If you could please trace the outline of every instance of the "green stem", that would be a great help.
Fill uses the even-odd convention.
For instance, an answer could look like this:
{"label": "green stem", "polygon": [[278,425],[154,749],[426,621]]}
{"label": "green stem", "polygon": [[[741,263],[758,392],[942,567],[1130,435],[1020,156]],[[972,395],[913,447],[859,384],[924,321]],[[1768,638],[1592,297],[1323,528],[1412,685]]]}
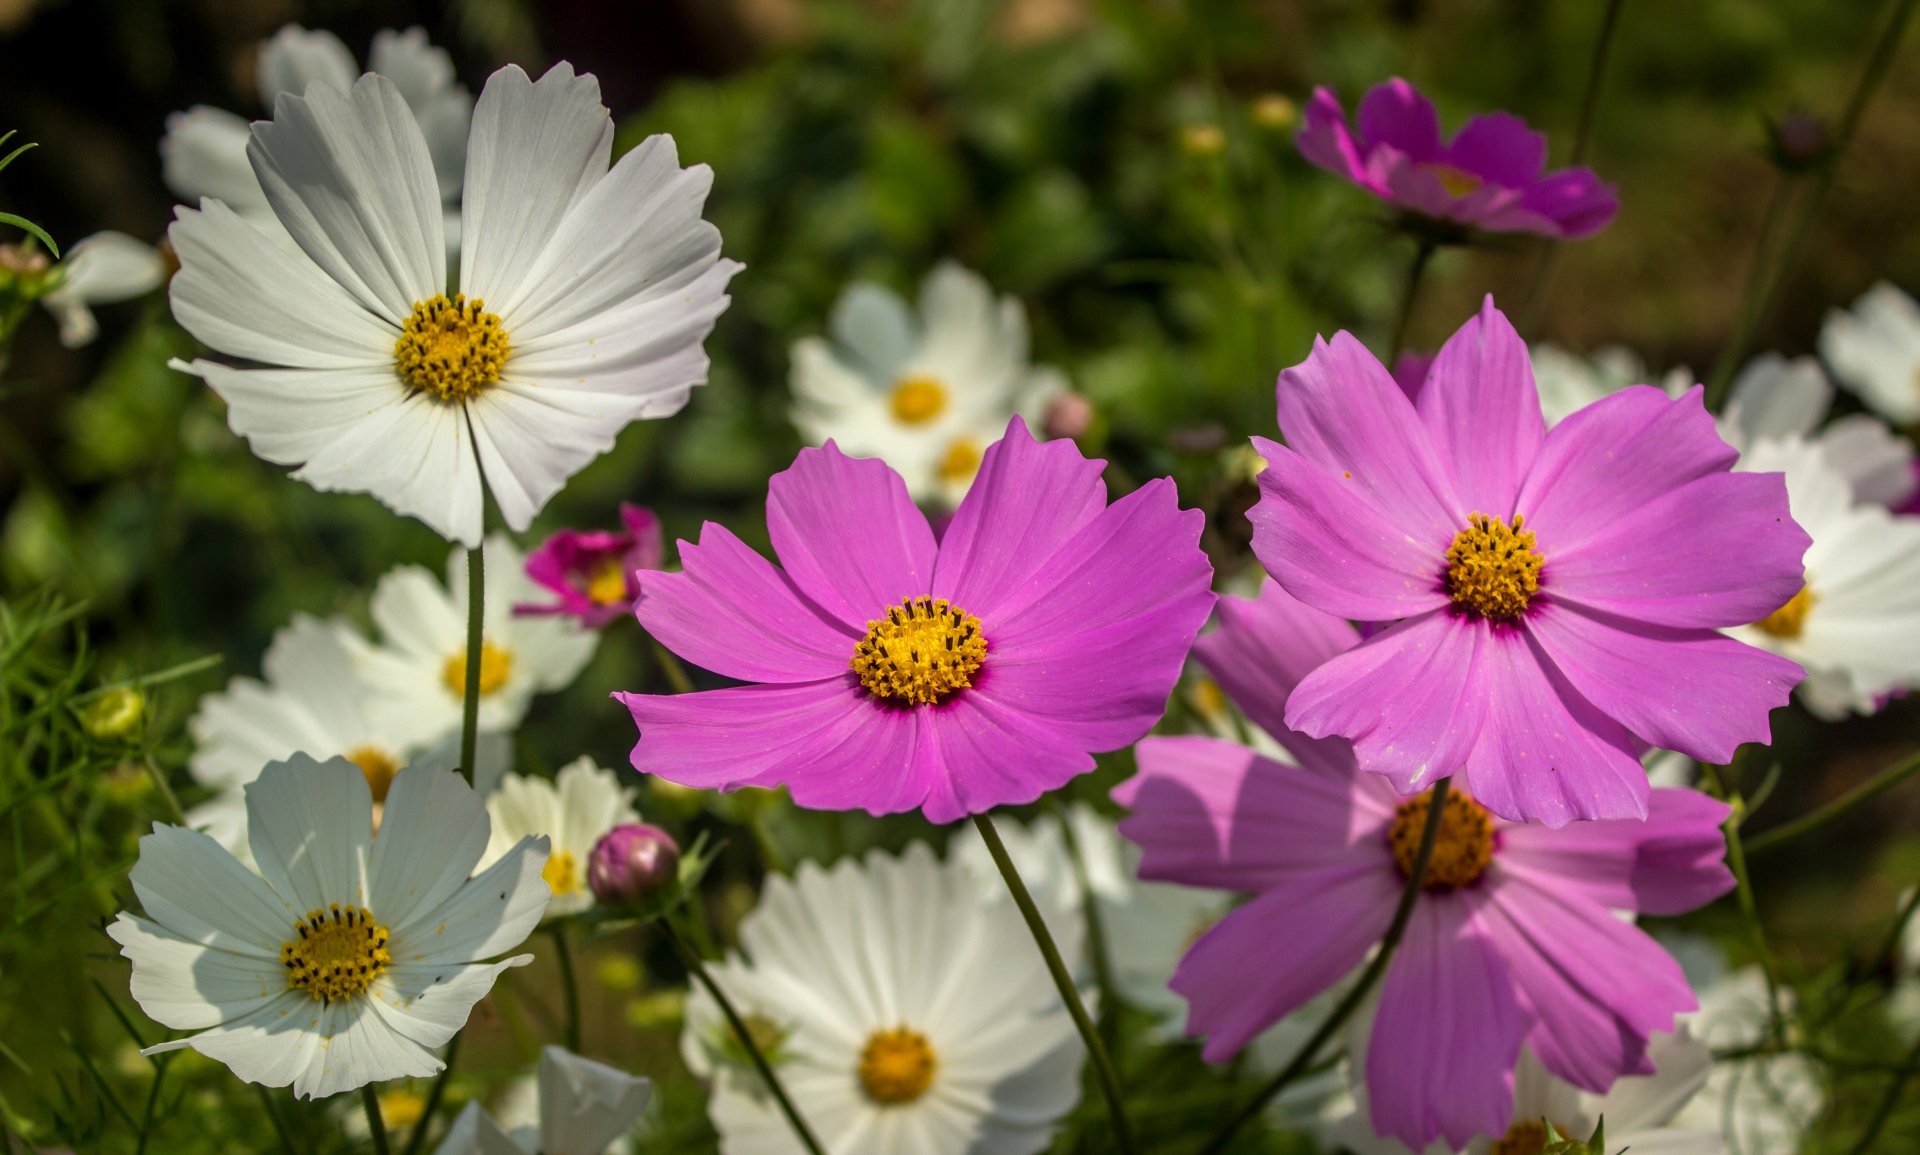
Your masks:
{"label": "green stem", "polygon": [[361,1086],[363,1105],[369,1128],[373,1147],[377,1155],[390,1155],[389,1143],[377,1096],[371,1083]]}
{"label": "green stem", "polygon": [[565,1023],[565,1044],[568,1051],[581,1054],[581,1007],[580,994],[564,923],[556,921],[547,928],[555,944],[556,960],[561,976],[566,1014]]}
{"label": "green stem", "polygon": [[1728,791],[1721,778],[1718,767],[1702,762],[1701,768],[1714,795],[1729,803],[1731,810],[1723,828],[1727,846],[1727,861],[1736,883],[1736,898],[1750,941],[1766,983],[1769,1009],[1770,1037],[1779,1043],[1785,1040],[1785,1026],[1776,967],[1766,942],[1764,928],[1759,915],[1747,865],[1744,843],[1740,831],[1746,812],[1744,799]]}
{"label": "green stem", "polygon": [[257,1082],[254,1086],[276,1133],[280,1141],[281,1149],[287,1152],[294,1152],[296,1148],[284,1119],[270,1089]]}
{"label": "green stem", "polygon": [[1397,316],[1384,363],[1390,371],[1403,348],[1425,271],[1436,247],[1432,241],[1422,238],[1417,240],[1417,249],[1406,278],[1398,308]]}
{"label": "green stem", "polygon": [[185,826],[187,822],[184,811],[175,793],[166,780],[165,774],[150,755],[144,755],[143,763],[158,792],[166,803],[175,823]]}
{"label": "green stem", "polygon": [[1849,1151],[1849,1155],[1866,1155],[1870,1151],[1895,1109],[1900,1103],[1907,1084],[1920,1067],[1920,1039],[1909,1050],[1899,1072],[1892,1079],[1865,1131]]}
{"label": "green stem", "polygon": [[408,1136],[403,1155],[416,1155],[424,1143],[443,1097],[456,1060],[462,1035],[456,1033],[450,1041],[443,1062],[443,1067],[432,1085],[420,1118],[413,1126]]}
{"label": "green stem", "polygon": [[468,613],[460,757],[460,769],[470,783],[474,782],[478,732],[479,692],[484,642],[483,618],[484,612],[484,548],[470,548],[467,552],[468,596]]}
{"label": "green stem", "polygon": [[1787,173],[1777,175],[1755,239],[1746,283],[1732,336],[1706,381],[1705,404],[1710,411],[1716,411],[1723,406],[1739,358],[1750,343],[1766,298],[1770,251],[1798,183],[1797,178]]}
{"label": "green stem", "polygon": [[[1076,884],[1082,896],[1083,913],[1086,924],[1089,956],[1097,989],[1100,993],[1103,1009],[1113,1006],[1116,988],[1099,902],[1093,890],[1083,851],[1071,824],[1068,809],[1049,797],[1049,810],[1060,826],[1063,842]],[[1102,1016],[1103,1038],[1111,1050],[1115,1044],[1112,1032],[1118,1017],[1108,1012]]]}
{"label": "green stem", "polygon": [[1776,848],[1802,836],[1825,827],[1920,771],[1920,753],[1884,769],[1866,782],[1844,795],[1790,822],[1781,825],[1753,838],[1746,846],[1747,852],[1757,855]]}
{"label": "green stem", "polygon": [[1441,826],[1451,778],[1443,778],[1432,788],[1426,820],[1408,876],[1385,937],[1358,981],[1349,989],[1326,1020],[1246,1106],[1213,1134],[1198,1155],[1217,1155],[1225,1151],[1239,1129],[1258,1115],[1270,1100],[1309,1069],[1319,1051],[1351,1017],[1384,974],[1405,932],[1424,883]]}
{"label": "green stem", "polygon": [[1054,940],[988,815],[982,813],[973,816],[973,821],[1023,917],[1071,1017],[1085,1044],[1097,1075],[1115,1131],[1117,1149],[1125,1155],[1132,1155],[1138,1149],[1127,1114],[1120,1080],[1105,1046],[1088,1013]]}
{"label": "green stem", "polygon": [[685,940],[668,916],[660,918],[657,923],[691,975],[704,987],[720,1008],[738,1042],[746,1053],[795,1134],[810,1155],[824,1155],[824,1149],[790,1099],[739,1013],[711,976],[699,956]]}
{"label": "green stem", "polygon": [[675,693],[685,694],[695,692],[695,686],[685,668],[674,654],[656,639],[651,639],[658,664]]}
{"label": "green stem", "polygon": [[154,1075],[143,1113],[143,1120],[135,1150],[135,1155],[144,1155],[154,1123],[154,1118],[165,1075],[170,1063],[155,1062],[154,1067]]}

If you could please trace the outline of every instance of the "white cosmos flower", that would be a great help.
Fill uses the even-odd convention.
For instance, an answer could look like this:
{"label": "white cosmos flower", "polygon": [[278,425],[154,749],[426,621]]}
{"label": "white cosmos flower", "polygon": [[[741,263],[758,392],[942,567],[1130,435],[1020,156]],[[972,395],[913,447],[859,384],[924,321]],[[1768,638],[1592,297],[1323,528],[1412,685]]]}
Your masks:
{"label": "white cosmos flower", "polygon": [[1555,345],[1544,343],[1531,346],[1530,359],[1546,422],[1550,426],[1574,412],[1610,394],[1635,384],[1653,384],[1671,397],[1681,396],[1696,383],[1688,368],[1678,365],[1655,381],[1641,356],[1621,346],[1602,346],[1585,358]]}
{"label": "white cosmos flower", "polygon": [[681,170],[670,137],[651,136],[608,168],[614,128],[595,81],[562,62],[536,82],[511,65],[493,74],[474,109],[465,173],[458,274],[450,279],[432,160],[419,125],[394,81],[370,73],[345,91],[317,82],[301,97],[282,95],[273,121],[255,123],[248,153],[274,211],[302,251],[290,254],[214,200],[180,212],[169,233],[182,265],[170,288],[175,319],[210,347],[251,367],[201,359],[175,366],[202,377],[227,402],[229,425],[268,461],[301,466],[294,476],[324,491],[364,492],[469,547],[481,540],[484,481],[508,526],[521,531],[570,476],[607,449],[628,422],[676,413],[707,374],[704,339],[728,301],[724,287],[739,265],[719,259],[720,235],[700,215],[712,174],[703,166]]}
{"label": "white cosmos flower", "polygon": [[540,876],[547,852],[545,839],[528,839],[497,864],[473,877],[490,832],[484,805],[458,774],[413,769],[395,779],[379,835],[373,835],[372,799],[363,772],[344,758],[322,763],[300,755],[267,767],[246,789],[255,874],[203,833],[161,824],[142,843],[131,881],[147,917],[122,913],[107,931],[132,963],[131,992],[146,1014],[169,1028],[199,1032],[147,1049],[150,1053],[187,1047],[226,1064],[243,1081],[293,1088],[296,1096],[322,1097],[381,1080],[434,1074],[444,1067],[432,1050],[448,1043],[503,969],[532,961],[529,955],[484,962],[520,944],[537,925],[550,895]]}
{"label": "white cosmos flower", "polygon": [[[163,178],[170,189],[190,205],[210,196],[290,247],[294,242],[280,224],[247,156],[251,134],[247,118],[217,108],[197,106],[170,116],[160,145]],[[463,177],[473,99],[456,80],[449,56],[428,42],[425,32],[417,27],[401,32],[382,30],[374,35],[368,70],[391,79],[420,125],[434,168],[442,202],[455,208],[445,229],[457,238],[459,197]],[[255,67],[261,107],[272,114],[281,93],[300,96],[315,82],[346,93],[361,72],[348,48],[332,33],[288,25],[258,46]]]}
{"label": "white cosmos flower", "polygon": [[[837,1155],[1028,1155],[1046,1148],[1057,1125],[1079,1098],[1083,1047],[1014,905],[1004,897],[985,899],[970,872],[957,864],[942,864],[925,844],[914,844],[898,858],[878,852],[825,869],[804,862],[791,879],[773,876],[739,931],[745,958],[713,965],[714,979],[772,1048],[781,1082],[825,1148]],[[702,988],[690,998],[681,1049],[692,1069],[713,1081],[709,1110],[727,1155],[788,1155],[797,1148],[787,1123],[731,1040],[718,1009]],[[1053,911],[1047,917],[1066,959],[1081,956],[1083,926],[1070,912]]]}
{"label": "white cosmos flower", "polygon": [[1804,559],[1806,585],[1789,603],[1756,624],[1726,631],[1746,643],[1766,647],[1806,666],[1808,675],[1796,690],[1804,704],[1821,718],[1836,719],[1850,712],[1874,714],[1887,694],[1920,682],[1920,518],[1896,516],[1876,504],[1853,504],[1851,487],[1818,448],[1797,440],[1759,442],[1741,457],[1738,470],[1785,473],[1792,516],[1813,539]]}
{"label": "white cosmos flower", "polygon": [[1882,421],[1868,414],[1850,414],[1820,428],[1831,406],[1835,390],[1813,357],[1787,359],[1773,352],[1756,357],[1735,377],[1719,426],[1722,437],[1739,450],[1766,440],[1804,439],[1819,449],[1830,467],[1850,481],[1854,500],[1895,507],[1912,497],[1915,487],[1913,446]]}
{"label": "white cosmos flower", "polygon": [[550,1045],[542,1048],[536,1078],[515,1083],[500,1106],[498,1122],[473,1102],[465,1107],[434,1155],[621,1155],[632,1148],[625,1137],[644,1113],[651,1095],[651,1081]]}
{"label": "white cosmos flower", "polygon": [[505,855],[522,836],[541,834],[550,837],[551,849],[544,876],[555,897],[547,910],[550,918],[576,913],[591,906],[594,898],[587,882],[588,861],[595,843],[616,825],[641,821],[633,803],[635,792],[613,771],[597,766],[591,757],[582,757],[562,768],[553,780],[512,774],[505,777],[486,803],[494,830],[484,863]]}
{"label": "white cosmos flower", "polygon": [[62,344],[71,349],[93,342],[99,329],[89,306],[119,302],[142,296],[158,287],[166,279],[166,262],[154,247],[123,233],[108,231],[91,235],[72,246],[61,263],[58,285],[40,301],[55,319]]}
{"label": "white cosmos flower", "polygon": [[1831,310],[1819,337],[1818,349],[1837,380],[1857,394],[1867,405],[1899,427],[1920,423],[1920,303],[1894,285],[1883,281],[1870,288],[1855,304],[1851,311]]}
{"label": "white cosmos flower", "polygon": [[1066,390],[1066,379],[1055,368],[1029,365],[1027,321],[1022,304],[1010,296],[996,301],[983,278],[947,261],[928,274],[921,289],[918,315],[893,291],[871,283],[854,283],[840,297],[830,319],[831,342],[814,336],[793,345],[791,378],[795,424],[816,445],[832,438],[846,454],[881,458],[902,475],[914,500],[956,506],[977,473],[985,448],[1001,437],[1011,417],[1018,413],[1037,429],[1049,400]]}
{"label": "white cosmos flower", "polygon": [[[401,566],[383,575],[371,599],[371,614],[381,636],[378,645],[352,636],[347,641],[359,676],[373,688],[369,716],[386,731],[426,745],[456,734],[461,724],[467,659],[467,558],[457,548],[450,554],[445,586],[419,566]],[[538,592],[524,572],[524,556],[507,536],[495,533],[485,543],[479,726],[484,731],[510,731],[520,723],[536,693],[556,690],[570,684],[593,654],[599,635],[566,618],[515,616],[511,608]]]}

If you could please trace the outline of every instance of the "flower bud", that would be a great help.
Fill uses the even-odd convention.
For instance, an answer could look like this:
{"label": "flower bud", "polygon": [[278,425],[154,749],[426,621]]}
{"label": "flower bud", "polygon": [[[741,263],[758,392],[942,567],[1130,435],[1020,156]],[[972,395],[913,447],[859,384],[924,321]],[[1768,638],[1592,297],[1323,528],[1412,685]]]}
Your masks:
{"label": "flower bud", "polygon": [[1197,123],[1186,126],[1181,133],[1181,146],[1188,155],[1198,158],[1207,158],[1217,156],[1225,150],[1227,142],[1225,134],[1219,126],[1209,123]]}
{"label": "flower bud", "polygon": [[1287,96],[1277,93],[1267,93],[1256,98],[1249,106],[1249,114],[1254,123],[1264,129],[1276,132],[1289,132],[1299,123],[1299,110],[1295,102]]}
{"label": "flower bud", "polygon": [[105,692],[83,706],[79,712],[81,724],[88,734],[97,739],[110,740],[128,737],[141,723],[145,715],[145,699],[136,688],[119,688]]}
{"label": "flower bud", "polygon": [[1803,111],[1794,111],[1787,114],[1772,126],[1771,142],[1776,162],[1788,171],[1801,171],[1819,166],[1828,158],[1832,147],[1831,135],[1826,126],[1818,117]]}
{"label": "flower bud", "polygon": [[1075,439],[1085,434],[1091,425],[1095,414],[1094,408],[1090,400],[1082,394],[1075,392],[1064,392],[1053,399],[1043,415],[1042,430],[1047,437],[1053,439]]}
{"label": "flower bud", "polygon": [[610,906],[627,906],[641,903],[662,893],[677,879],[680,850],[674,839],[659,827],[642,823],[627,823],[615,827],[596,843],[589,857],[588,884],[598,902]]}

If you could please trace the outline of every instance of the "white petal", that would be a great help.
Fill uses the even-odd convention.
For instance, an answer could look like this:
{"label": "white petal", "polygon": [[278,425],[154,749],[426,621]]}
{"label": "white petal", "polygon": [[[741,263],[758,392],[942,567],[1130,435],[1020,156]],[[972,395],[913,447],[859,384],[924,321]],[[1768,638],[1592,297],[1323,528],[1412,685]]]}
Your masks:
{"label": "white petal", "polygon": [[474,109],[467,161],[461,233],[461,280],[463,292],[483,299],[504,317],[507,304],[518,297],[520,285],[569,210],[607,173],[613,133],[612,120],[601,102],[598,83],[591,75],[575,77],[571,65],[562,61],[535,83],[518,66],[503,67],[490,77]]}
{"label": "white petal", "polygon": [[891,384],[917,349],[921,340],[917,323],[904,301],[889,289],[871,283],[856,283],[845,291],[836,304],[830,318],[829,329],[835,341],[850,357],[855,367],[877,381]]}
{"label": "white petal", "polygon": [[439,1146],[435,1150],[434,1155],[526,1155],[481,1108],[477,1101],[470,1101],[460,1113]]}
{"label": "white petal", "polygon": [[548,838],[528,838],[437,906],[418,910],[405,923],[391,924],[396,971],[445,968],[495,956],[521,944],[540,922],[552,893],[541,876],[551,847]]}
{"label": "white petal", "polygon": [[1772,352],[1754,358],[1734,380],[1727,409],[1732,414],[1745,442],[1810,435],[1824,417],[1831,404],[1834,391],[1815,359],[1806,356],[1789,360]]}
{"label": "white petal", "polygon": [[1898,507],[1914,495],[1915,486],[1913,445],[1878,419],[1866,414],[1854,414],[1834,420],[1814,441],[1831,466],[1852,483],[1855,501]]}
{"label": "white petal", "polygon": [[1860,298],[1851,312],[1831,311],[1819,337],[1819,351],[1837,379],[1895,424],[1906,425],[1920,419],[1920,384],[1915,375],[1920,369],[1920,304],[1891,284],[1881,281]]}
{"label": "white petal", "polygon": [[401,32],[382,30],[375,34],[369,61],[369,70],[391,78],[418,119],[434,163],[443,198],[451,203],[458,197],[462,183],[473,98],[456,82],[453,64],[445,51],[430,44],[424,30],[416,26]]}
{"label": "white petal", "polygon": [[187,1038],[147,1048],[144,1055],[187,1047],[226,1064],[240,1080],[272,1087],[287,1086],[323,1060],[323,1033],[327,1027],[327,1007],[304,994],[290,990],[255,1011]]}
{"label": "white petal", "polygon": [[651,1080],[632,1076],[615,1067],[576,1056],[557,1046],[543,1047],[538,1067],[541,1150],[549,1155],[596,1155],[618,1138],[630,1131],[645,1109],[651,1093]]}
{"label": "white petal", "polygon": [[272,110],[280,93],[304,96],[310,83],[319,82],[343,92],[352,86],[359,71],[351,53],[340,40],[330,32],[306,29],[297,25],[286,25],[260,46],[257,59],[257,76],[261,106]]}
{"label": "white petal", "polygon": [[181,1030],[205,1028],[252,1012],[289,991],[279,959],[210,948],[145,920],[123,913],[107,929],[108,936],[122,945],[122,953],[132,964],[131,993],[146,1015],[168,1027]]}
{"label": "white petal", "polygon": [[159,285],[164,277],[165,266],[156,248],[123,233],[108,231],[94,234],[75,244],[63,262],[64,274],[56,294],[91,303],[107,303],[125,300],[145,294]]}
{"label": "white petal", "polygon": [[1589,1113],[1605,1117],[1610,1136],[1633,1131],[1650,1131],[1671,1121],[1706,1084],[1714,1063],[1710,1048],[1692,1038],[1683,1026],[1676,1033],[1656,1035],[1649,1044],[1648,1057],[1655,1065],[1655,1075],[1622,1077],[1605,1096],[1596,1102]]}
{"label": "white petal", "polygon": [[275,213],[307,254],[365,308],[398,327],[415,304],[442,292],[447,282],[440,191],[418,123],[391,81],[368,73],[345,92],[314,84],[304,97],[281,95],[272,121],[255,123],[248,154]]}
{"label": "white petal", "polygon": [[141,839],[140,856],[130,875],[133,887],[149,917],[168,930],[210,948],[274,960],[277,966],[280,944],[291,935],[300,912],[205,834],[173,826],[156,825],[153,833]]}
{"label": "white petal", "polygon": [[193,204],[208,196],[219,200],[244,215],[270,215],[270,207],[247,158],[247,148],[251,135],[247,120],[230,112],[206,106],[198,106],[169,115],[160,145],[164,182],[178,197]]}
{"label": "white petal", "polygon": [[618,772],[600,767],[589,757],[584,756],[559,770],[554,785],[557,793],[559,825],[557,830],[546,832],[553,835],[555,847],[573,853],[584,870],[586,858],[600,838],[617,825],[640,821],[634,806],[635,790],[625,783],[631,779]]}
{"label": "white petal", "polygon": [[445,1046],[466,1024],[474,1005],[490,991],[500,973],[506,969],[524,966],[532,961],[532,955],[518,955],[489,964],[469,964],[438,966],[395,965],[372,988],[372,1005],[393,1030],[427,1047]]}
{"label": "white petal", "polygon": [[415,915],[435,909],[467,882],[488,843],[489,819],[480,798],[459,774],[411,767],[397,775],[385,802],[380,833],[374,842],[370,870],[371,907],[382,922],[394,929],[410,925]]}
{"label": "white petal", "polygon": [[255,860],[268,884],[281,896],[306,912],[335,905],[367,905],[367,865],[372,839],[372,803],[366,776],[356,765],[341,757],[321,762],[297,753],[286,761],[269,765],[246,789],[250,842]]}

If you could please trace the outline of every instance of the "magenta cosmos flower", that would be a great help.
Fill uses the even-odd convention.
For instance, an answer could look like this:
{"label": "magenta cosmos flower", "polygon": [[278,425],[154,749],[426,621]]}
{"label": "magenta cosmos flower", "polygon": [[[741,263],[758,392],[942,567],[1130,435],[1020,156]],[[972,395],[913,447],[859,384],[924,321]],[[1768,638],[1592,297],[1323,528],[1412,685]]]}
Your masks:
{"label": "magenta cosmos flower", "polygon": [[1790,518],[1782,475],[1729,472],[1738,454],[1719,439],[1698,387],[1676,401],[1645,385],[1616,392],[1546,431],[1526,347],[1491,301],[1437,353],[1416,404],[1362,345],[1343,331],[1278,380],[1278,418],[1289,447],[1254,438],[1264,459],[1252,546],[1270,574],[1301,602],[1348,620],[1392,624],[1305,677],[1288,705],[1287,724],[1312,735],[1350,738],[1362,769],[1383,774],[1409,795],[1457,772],[1482,806],[1513,821],[1645,817],[1648,785],[1639,757],[1643,742],[1723,764],[1742,742],[1768,740],[1768,714],[1803,676],[1798,665],[1715,632],[1762,619],[1800,590],[1807,536]]}
{"label": "magenta cosmos flower", "polygon": [[1303,156],[1317,166],[1344,177],[1393,206],[1427,218],[1491,232],[1523,232],[1568,239],[1594,235],[1609,223],[1619,207],[1614,189],[1585,167],[1546,171],[1547,139],[1512,114],[1497,112],[1472,117],[1449,142],[1441,140],[1437,115],[1430,101],[1404,80],[1394,78],[1369,90],[1361,106],[1357,132],[1350,128],[1337,98],[1326,87],[1316,89],[1296,142]]}
{"label": "magenta cosmos flower", "polygon": [[769,484],[768,527],[778,569],[718,524],[706,524],[698,546],[681,542],[682,574],[642,573],[638,617],[648,632],[683,658],[718,674],[758,684],[675,696],[621,694],[641,733],[631,758],[636,769],[694,788],[786,785],[802,807],[888,813],[920,808],[934,823],[1030,800],[1093,767],[1090,754],[1130,745],[1155,723],[1212,601],[1210,564],[1197,545],[1205,517],[1178,508],[1172,481],[1158,479],[1108,506],[1100,462],[1084,459],[1070,441],[1036,442],[1016,417],[1002,440],[988,450],[976,480],[938,542],[900,477],[881,461],[847,458],[832,444],[805,451]]}
{"label": "magenta cosmos flower", "polygon": [[[1380,989],[1364,1071],[1374,1129],[1420,1151],[1438,1135],[1458,1150],[1475,1134],[1501,1136],[1511,1121],[1513,1071],[1523,1044],[1556,1076],[1600,1094],[1622,1075],[1651,1073],[1648,1038],[1697,1005],[1677,963],[1649,936],[1613,912],[1675,914],[1703,905],[1733,885],[1722,860],[1725,805],[1686,789],[1654,789],[1646,821],[1603,821],[1560,829],[1503,823],[1457,785],[1446,801],[1425,887]],[[1149,738],[1138,745],[1139,774],[1113,792],[1133,812],[1118,829],[1143,849],[1140,878],[1253,894],[1191,947],[1170,982],[1190,1005],[1187,1033],[1205,1037],[1204,1058],[1221,1063],[1275,1022],[1351,972],[1384,936],[1423,832],[1431,796],[1399,797],[1378,777],[1359,773],[1346,742],[1312,739],[1285,726],[1288,694],[1306,671],[1357,647],[1353,626],[1301,604],[1270,582],[1257,600],[1223,599],[1218,629],[1198,642],[1197,657],[1230,696],[1298,760],[1291,767],[1224,740],[1198,737]]]}
{"label": "magenta cosmos flower", "polygon": [[558,595],[558,602],[546,605],[517,604],[515,612],[522,615],[564,615],[573,617],[589,628],[599,628],[632,611],[638,595],[638,570],[658,570],[664,562],[660,521],[650,510],[625,502],[620,509],[623,531],[583,531],[568,529],[558,531],[527,556],[524,569],[529,579]]}

